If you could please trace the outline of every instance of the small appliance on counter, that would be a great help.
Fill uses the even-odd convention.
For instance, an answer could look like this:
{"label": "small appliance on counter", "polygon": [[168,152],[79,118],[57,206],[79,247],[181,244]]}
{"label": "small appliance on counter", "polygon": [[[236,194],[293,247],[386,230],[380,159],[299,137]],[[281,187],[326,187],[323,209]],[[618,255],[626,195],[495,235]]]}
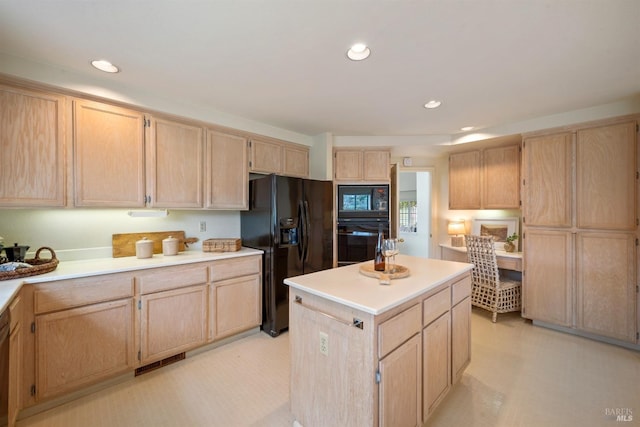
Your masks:
{"label": "small appliance on counter", "polygon": [[4,247],[5,255],[9,262],[23,262],[25,258],[27,251],[30,246],[26,245],[19,245],[18,243],[14,243],[14,246],[10,247]]}

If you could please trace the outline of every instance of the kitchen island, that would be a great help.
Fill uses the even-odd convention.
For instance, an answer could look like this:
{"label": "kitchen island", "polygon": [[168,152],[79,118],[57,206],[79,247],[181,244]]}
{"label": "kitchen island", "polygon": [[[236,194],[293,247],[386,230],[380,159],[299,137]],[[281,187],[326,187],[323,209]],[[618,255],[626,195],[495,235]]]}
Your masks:
{"label": "kitchen island", "polygon": [[304,427],[335,425],[376,426],[407,426],[422,425],[460,377],[470,360],[470,276],[471,264],[398,255],[397,263],[410,269],[409,277],[391,280],[391,285],[381,285],[378,279],[364,275],[359,270],[363,263],[285,279],[290,288],[291,409],[296,421]]}

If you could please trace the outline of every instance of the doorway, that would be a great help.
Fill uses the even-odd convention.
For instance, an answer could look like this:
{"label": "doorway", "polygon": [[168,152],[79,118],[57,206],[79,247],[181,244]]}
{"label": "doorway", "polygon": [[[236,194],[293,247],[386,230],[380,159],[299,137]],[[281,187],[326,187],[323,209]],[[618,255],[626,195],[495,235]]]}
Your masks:
{"label": "doorway", "polygon": [[432,171],[427,169],[400,169],[398,176],[398,237],[403,240],[400,253],[420,257],[429,258],[431,242],[432,182]]}

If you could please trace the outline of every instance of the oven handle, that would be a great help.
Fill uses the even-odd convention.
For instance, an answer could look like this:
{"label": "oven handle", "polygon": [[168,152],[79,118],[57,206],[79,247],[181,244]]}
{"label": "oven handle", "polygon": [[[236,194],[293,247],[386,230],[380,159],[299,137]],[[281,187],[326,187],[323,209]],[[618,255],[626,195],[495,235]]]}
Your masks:
{"label": "oven handle", "polygon": [[359,236],[366,237],[377,236],[377,233],[369,232],[340,232],[336,233],[339,235],[352,236]]}

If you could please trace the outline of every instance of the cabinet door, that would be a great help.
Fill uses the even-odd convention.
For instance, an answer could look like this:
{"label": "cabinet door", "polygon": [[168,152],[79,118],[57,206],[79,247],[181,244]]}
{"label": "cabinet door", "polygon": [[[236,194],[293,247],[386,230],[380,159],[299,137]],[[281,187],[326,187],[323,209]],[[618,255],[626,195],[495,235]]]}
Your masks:
{"label": "cabinet door", "polygon": [[636,230],[636,158],[636,121],[625,123],[579,130],[577,134],[576,155],[576,219],[578,228],[614,230]]}
{"label": "cabinet door", "polygon": [[536,230],[527,227],[523,241],[524,268],[525,272],[523,276],[523,308],[522,313],[524,317],[565,326],[572,326],[572,295],[573,259],[573,239],[570,231]]}
{"label": "cabinet door", "polygon": [[260,325],[262,314],[261,281],[261,275],[252,275],[219,282],[212,284],[210,324],[211,332],[211,339],[217,339],[237,333]]}
{"label": "cabinet door", "polygon": [[282,164],[282,160],[283,156],[282,151],[282,145],[275,142],[265,141],[257,139],[252,139],[250,143],[250,171],[252,172],[281,174],[283,169]]}
{"label": "cabinet door", "polygon": [[196,286],[167,291],[141,296],[141,361],[142,365],[186,351],[206,343],[207,285]]}
{"label": "cabinet door", "polygon": [[424,408],[423,419],[424,423],[435,408],[435,406],[446,393],[451,385],[450,355],[449,348],[451,317],[448,311],[425,328],[423,332],[423,390]]}
{"label": "cabinet door", "polygon": [[283,175],[306,178],[309,176],[309,149],[305,148],[301,148],[285,145],[283,148]]}
{"label": "cabinet door", "polygon": [[380,426],[399,427],[421,425],[421,406],[422,402],[421,389],[422,368],[420,335],[418,334],[391,353],[379,362],[380,379],[379,402]]}
{"label": "cabinet door", "polygon": [[10,317],[9,357],[8,362],[8,394],[6,404],[8,409],[7,418],[9,427],[14,426],[18,412],[21,407],[21,400],[20,396],[23,385],[22,372],[22,356],[23,352],[22,345],[22,338],[23,334],[22,323],[22,297],[20,293],[11,303],[9,307]]}
{"label": "cabinet door", "polygon": [[577,236],[577,311],[577,327],[582,330],[634,343],[636,339],[636,301],[637,297],[635,281],[635,235],[631,233],[613,233],[579,232]]}
{"label": "cabinet door", "polygon": [[36,316],[36,350],[37,370],[36,387],[37,399],[49,397],[79,388],[133,368],[135,364],[134,355],[133,299],[128,299],[103,303]]}
{"label": "cabinet door", "polygon": [[449,209],[481,209],[481,176],[480,151],[472,151],[463,153],[451,154],[449,158]]}
{"label": "cabinet door", "polygon": [[177,208],[202,208],[204,151],[203,128],[193,125],[156,118],[150,118],[151,124],[147,129],[148,140],[147,161],[147,188],[150,198],[149,205],[154,207]]}
{"label": "cabinet door", "polygon": [[8,426],[14,426],[21,404],[20,395],[22,383],[22,329],[21,324],[18,324],[11,333],[9,340],[9,368],[8,408]]}
{"label": "cabinet door", "polygon": [[75,197],[75,206],[132,207],[145,207],[144,136],[144,117],[142,113],[105,104],[82,100],[74,100],[74,127]]}
{"label": "cabinet door", "polygon": [[239,209],[246,210],[248,206],[248,181],[249,177],[247,155],[247,138],[210,131],[209,130],[207,148],[207,194],[206,207],[218,209]]}
{"label": "cabinet door", "polygon": [[363,153],[363,179],[366,181],[388,181],[390,177],[390,155],[389,151],[381,151],[365,150]]}
{"label": "cabinet door", "polygon": [[484,209],[507,209],[511,208],[516,209],[520,209],[520,147],[516,144],[515,146],[501,147],[485,149],[483,153],[483,199],[482,204]]}
{"label": "cabinet door", "polygon": [[65,206],[65,97],[13,88],[8,86],[0,85],[0,145],[1,149],[0,162],[0,206]]}
{"label": "cabinet door", "polygon": [[451,380],[454,385],[461,377],[465,368],[469,365],[471,358],[471,298],[467,297],[454,306],[451,311],[451,352],[452,356],[451,363]]}
{"label": "cabinet door", "polygon": [[336,180],[350,180],[357,181],[362,180],[364,176],[363,171],[363,152],[360,150],[336,150],[334,154],[334,176]]}
{"label": "cabinet door", "polygon": [[557,134],[537,137],[526,139],[524,143],[524,153],[523,210],[523,222],[527,225],[558,227],[570,227],[572,223],[572,144],[573,138],[570,133]]}

